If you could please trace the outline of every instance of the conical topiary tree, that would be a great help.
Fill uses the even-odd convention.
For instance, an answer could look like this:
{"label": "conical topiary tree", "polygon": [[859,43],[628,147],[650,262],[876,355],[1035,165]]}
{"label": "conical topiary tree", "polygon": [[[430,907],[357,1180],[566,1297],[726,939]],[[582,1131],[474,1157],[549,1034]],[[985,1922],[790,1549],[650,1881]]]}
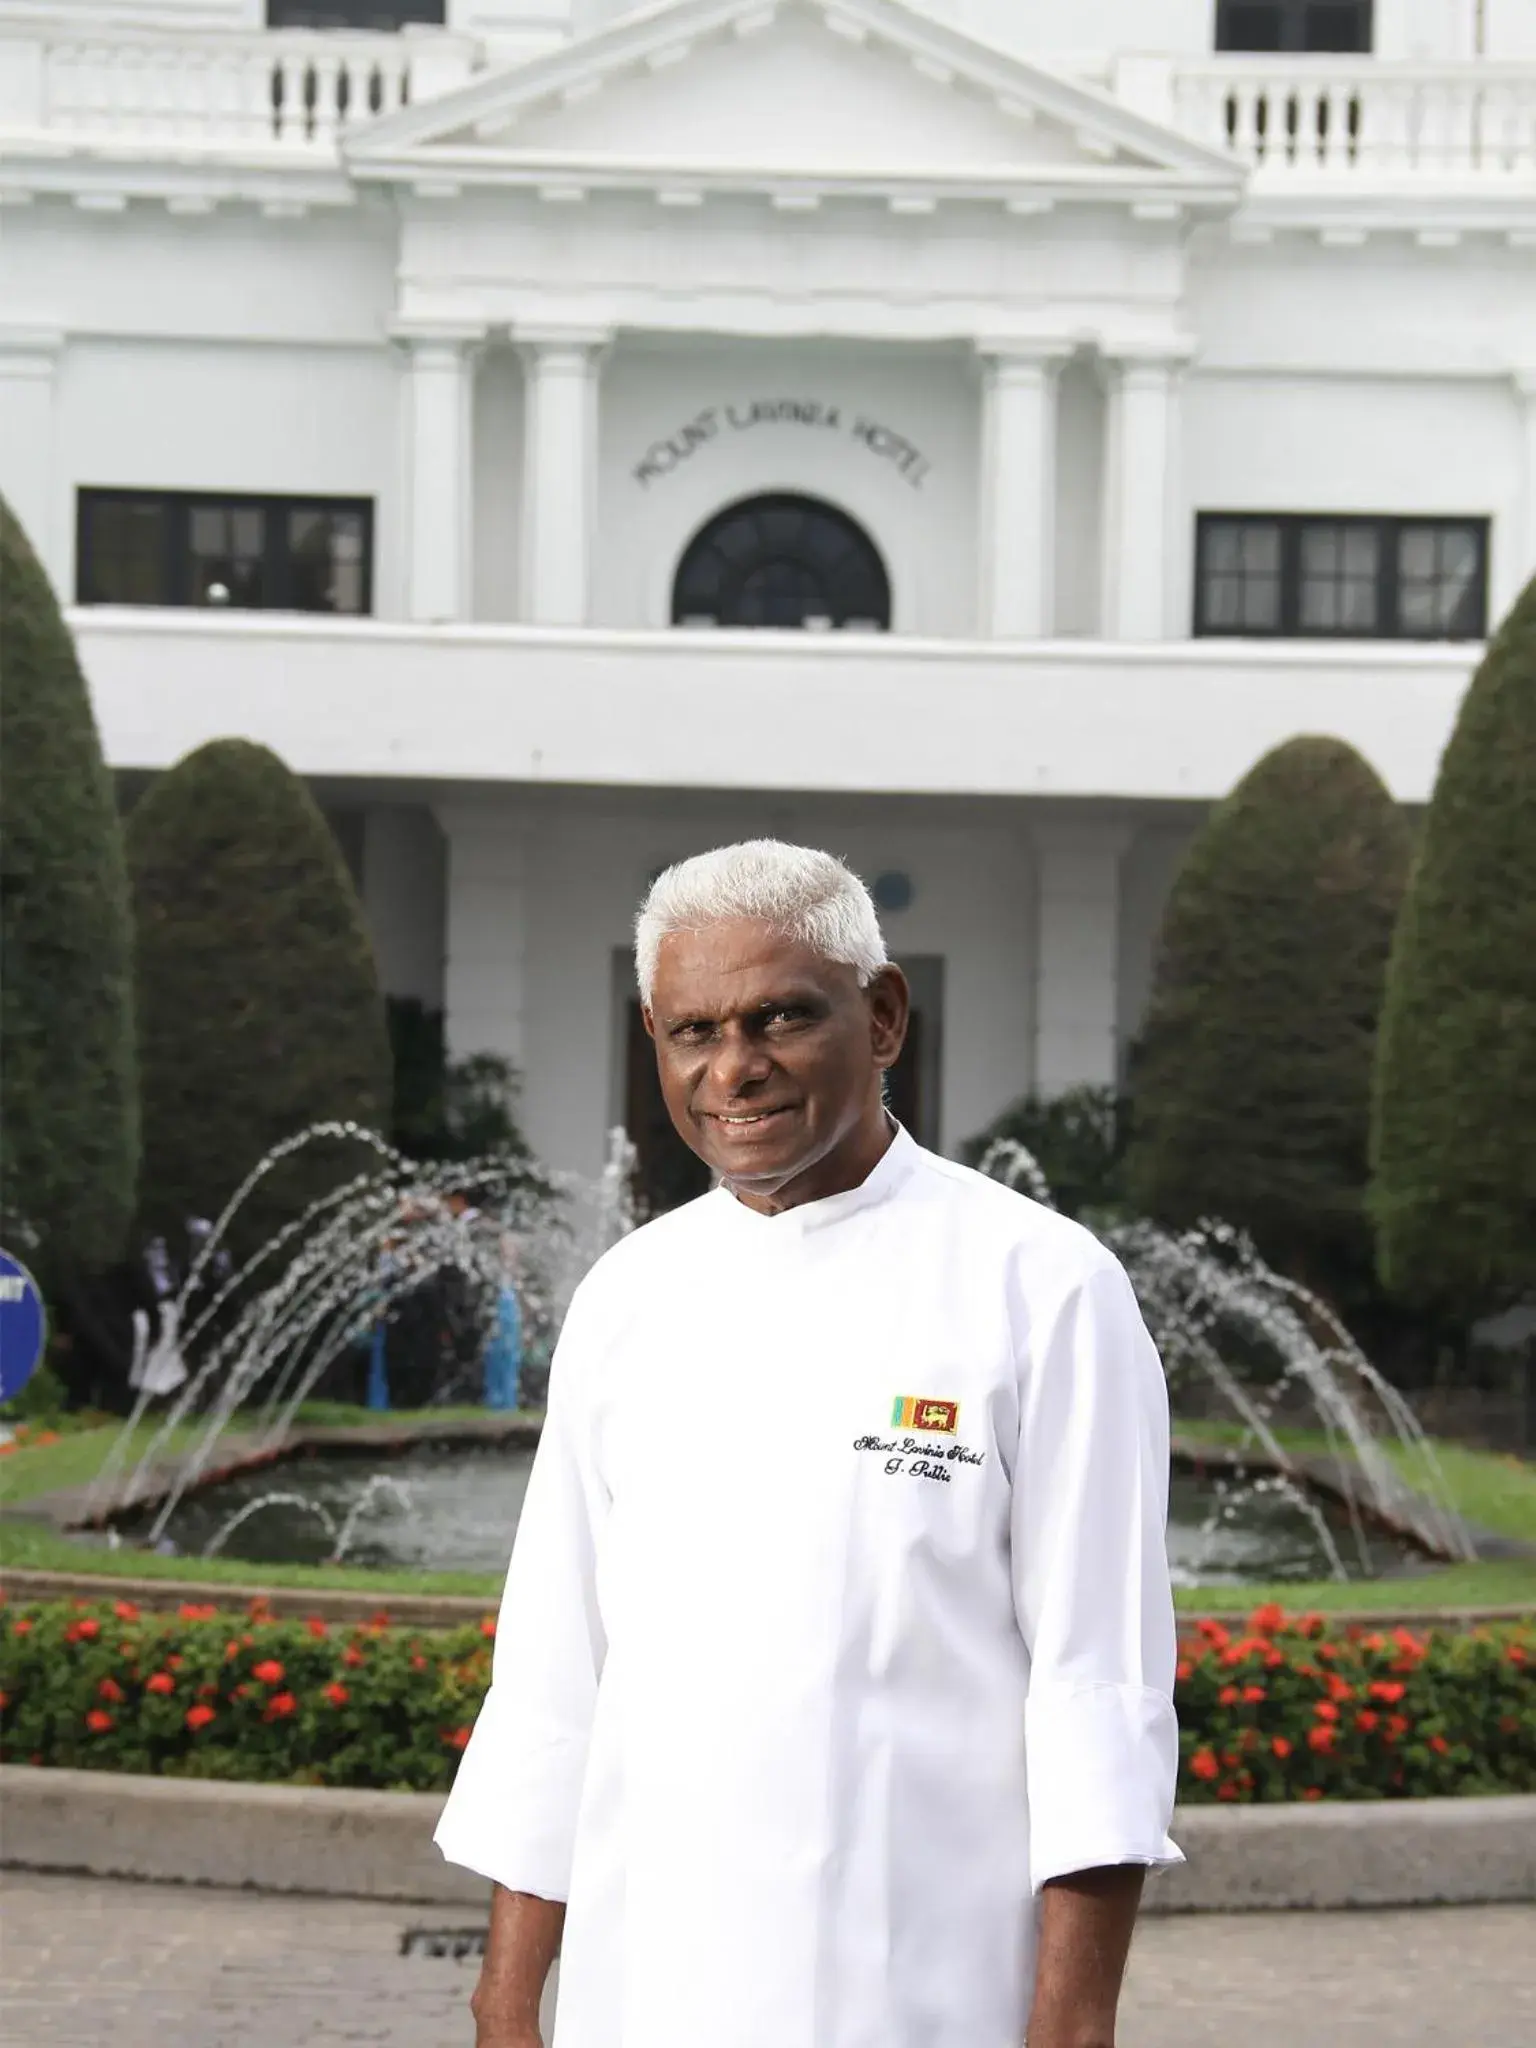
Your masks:
{"label": "conical topiary tree", "polygon": [[133,1209],[140,1143],[132,1007],[131,927],[122,838],[112,787],[73,643],[43,570],[9,507],[0,501],[0,1028],[0,1212],[11,1248],[29,1259],[46,1291],[68,1295],[76,1281],[121,1257]]}
{"label": "conical topiary tree", "polygon": [[[141,1212],[145,1227],[181,1241],[189,1218],[214,1218],[251,1168],[271,1147],[316,1122],[341,1118],[382,1129],[390,1101],[391,1059],[376,968],[360,903],[333,835],[303,783],[269,749],[230,738],[207,744],[160,777],[129,815],[128,842],[137,929],[137,972],[145,1141]],[[341,1147],[308,1151],[270,1180],[244,1216],[234,1244],[248,1250],[360,1162]]]}
{"label": "conical topiary tree", "polygon": [[1392,950],[1376,1070],[1371,1195],[1381,1277],[1394,1296],[1463,1318],[1536,1293],[1536,584],[1532,581],[1500,628],[1470,685],[1441,764]]}
{"label": "conical topiary tree", "polygon": [[1410,844],[1406,822],[1372,768],[1346,744],[1331,737],[1296,737],[1264,757],[1209,817],[1176,878],[1165,915],[1148,1014],[1131,1062],[1132,1136],[1124,1169],[1132,1204],[1173,1226],[1213,1217],[1247,1229],[1270,1261],[1329,1290],[1368,1267],[1369,1232],[1364,1210],[1372,1057],[1391,935],[1404,884]]}

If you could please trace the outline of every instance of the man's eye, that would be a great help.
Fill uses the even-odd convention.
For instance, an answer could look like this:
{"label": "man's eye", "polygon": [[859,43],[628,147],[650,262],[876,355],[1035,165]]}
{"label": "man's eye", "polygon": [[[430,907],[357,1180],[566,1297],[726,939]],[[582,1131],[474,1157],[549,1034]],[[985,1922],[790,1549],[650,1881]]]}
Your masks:
{"label": "man's eye", "polygon": [[804,1020],[808,1013],[802,1006],[782,1006],[769,1011],[766,1021],[771,1025],[787,1022],[796,1023]]}

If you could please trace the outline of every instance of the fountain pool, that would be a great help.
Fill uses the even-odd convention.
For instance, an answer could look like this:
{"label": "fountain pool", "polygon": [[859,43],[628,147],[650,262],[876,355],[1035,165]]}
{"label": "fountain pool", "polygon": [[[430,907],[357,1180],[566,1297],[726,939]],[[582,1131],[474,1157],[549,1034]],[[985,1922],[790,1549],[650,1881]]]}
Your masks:
{"label": "fountain pool", "polygon": [[[419,1445],[389,1461],[385,1487],[374,1457],[323,1453],[252,1471],[184,1495],[162,1533],[182,1554],[201,1555],[216,1545],[219,1554],[260,1564],[325,1562],[334,1552],[337,1534],[353,1516],[345,1552],[346,1563],[385,1569],[460,1571],[498,1574],[505,1568],[533,1457],[528,1447],[489,1447],[439,1442]],[[1173,1480],[1168,1546],[1175,1583],[1261,1583],[1326,1577],[1330,1562],[1313,1516],[1284,1493],[1245,1484],[1224,1500],[1208,1477],[1178,1469]],[[1366,1532],[1371,1575],[1389,1576],[1415,1569],[1421,1554],[1384,1534]],[[1348,1510],[1320,1508],[1337,1543],[1348,1534]]]}

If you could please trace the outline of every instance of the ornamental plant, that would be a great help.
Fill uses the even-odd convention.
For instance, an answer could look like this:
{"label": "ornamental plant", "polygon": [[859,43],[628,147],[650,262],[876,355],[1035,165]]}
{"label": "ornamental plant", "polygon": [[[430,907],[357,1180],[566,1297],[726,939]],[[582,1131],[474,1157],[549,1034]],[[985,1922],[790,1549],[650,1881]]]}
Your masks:
{"label": "ornamental plant", "polygon": [[1131,1137],[1124,1165],[1126,1192],[1138,1211],[1177,1228],[1211,1217],[1248,1231],[1268,1260],[1329,1293],[1370,1264],[1371,1246],[1365,1206],[1372,1059],[1389,947],[1408,867],[1409,835],[1404,818],[1372,768],[1340,739],[1303,735],[1267,753],[1210,816],[1175,879],[1163,921],[1146,1021],[1130,1060]]}
{"label": "ornamental plant", "polygon": [[[140,1210],[145,1228],[181,1242],[189,1218],[216,1218],[245,1175],[273,1146],[319,1121],[348,1120],[380,1130],[389,1116],[391,1057],[377,972],[363,911],[338,845],[310,792],[273,752],[244,740],[228,739],[200,747],[159,778],[131,812],[127,835],[137,929],[136,965],[144,1107],[144,1161]],[[330,1147],[308,1149],[262,1184],[240,1219],[235,1250],[248,1252],[363,1162]]]}
{"label": "ornamental plant", "polygon": [[1468,689],[1440,765],[1417,859],[1393,943],[1375,1075],[1371,1197],[1380,1274],[1389,1290],[1404,1300],[1466,1320],[1515,1300],[1536,1298],[1536,1173],[1531,1165],[1536,1118],[1536,591],[1533,579],[1499,630]]}
{"label": "ornamental plant", "polygon": [[[494,1620],[439,1633],[394,1629],[384,1613],[362,1627],[273,1619],[262,1602],[237,1615],[199,1604],[162,1615],[111,1602],[0,1607],[0,1759],[11,1763],[350,1787],[437,1790],[448,1786],[489,1681]],[[1186,1802],[1386,1798],[1536,1790],[1536,1629],[1527,1623],[1462,1633],[1326,1629],[1321,1618],[1261,1607],[1238,1629],[1207,1619],[1191,1626],[1180,1643],[1177,1685]]]}
{"label": "ornamental plant", "polygon": [[0,1042],[0,1127],[0,1215],[11,1249],[29,1258],[46,1293],[68,1297],[78,1279],[111,1266],[122,1255],[133,1210],[139,1159],[139,1108],[132,1006],[132,946],[127,873],[113,787],[72,638],[42,567],[8,506],[0,499],[0,814],[5,824],[0,844]]}

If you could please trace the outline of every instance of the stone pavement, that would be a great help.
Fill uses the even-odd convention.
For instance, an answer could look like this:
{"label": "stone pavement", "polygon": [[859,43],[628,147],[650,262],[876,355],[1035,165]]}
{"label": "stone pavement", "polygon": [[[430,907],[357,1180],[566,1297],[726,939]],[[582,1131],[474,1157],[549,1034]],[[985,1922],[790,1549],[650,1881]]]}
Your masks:
{"label": "stone pavement", "polygon": [[[398,1953],[407,1926],[450,1927],[472,1919],[449,1911],[327,1899],[298,1899],[6,1872],[0,1883],[0,2043],[9,2048],[159,2048],[472,2048],[467,2006],[476,1964]],[[1536,2038],[1536,1908],[1498,1907],[1339,1915],[1196,1916],[1145,1921],[1139,1933],[1121,2034],[1122,2048],[1524,2048]]]}

